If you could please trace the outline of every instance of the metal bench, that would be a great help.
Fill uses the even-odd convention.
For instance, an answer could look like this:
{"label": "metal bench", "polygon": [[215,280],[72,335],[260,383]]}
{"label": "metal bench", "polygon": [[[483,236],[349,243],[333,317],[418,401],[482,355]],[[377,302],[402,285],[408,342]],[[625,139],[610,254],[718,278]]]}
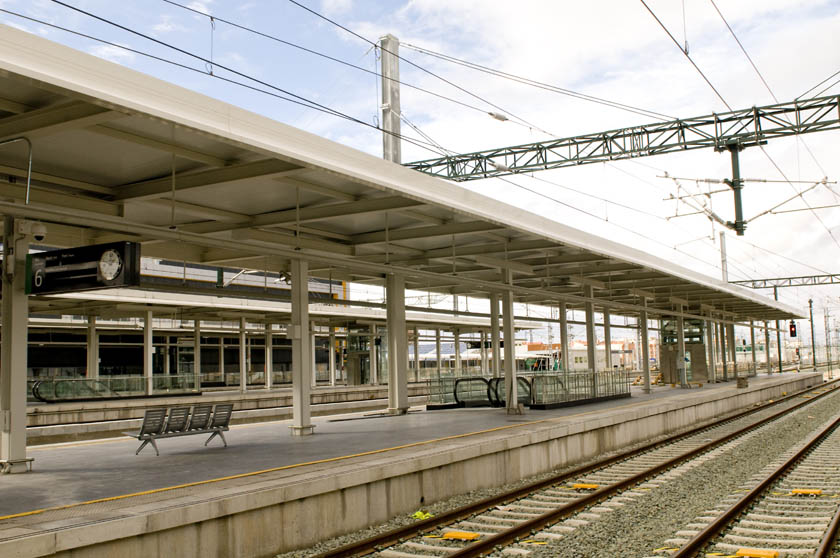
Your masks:
{"label": "metal bench", "polygon": [[136,456],[146,445],[151,444],[159,456],[156,439],[198,434],[211,434],[205,442],[205,447],[217,434],[222,440],[226,448],[227,444],[223,432],[229,430],[229,425],[232,414],[233,404],[217,404],[214,410],[211,405],[195,405],[192,409],[188,406],[151,409],[145,411],[143,423],[140,430],[136,432],[125,432],[125,434],[136,438],[142,442],[136,453]]}

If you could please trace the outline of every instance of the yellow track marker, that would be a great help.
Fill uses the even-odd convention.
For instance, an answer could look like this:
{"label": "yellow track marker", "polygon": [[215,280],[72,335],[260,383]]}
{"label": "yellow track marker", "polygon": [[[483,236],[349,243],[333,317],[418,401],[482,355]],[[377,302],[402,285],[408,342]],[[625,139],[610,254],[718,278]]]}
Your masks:
{"label": "yellow track marker", "polygon": [[748,548],[741,548],[736,552],[735,556],[739,557],[758,558],[778,558],[779,552],[775,550],[762,549]]}
{"label": "yellow track marker", "polygon": [[804,495],[817,496],[822,495],[822,489],[794,489],[789,493],[792,495]]}
{"label": "yellow track marker", "polygon": [[571,486],[572,489],[579,490],[596,490],[599,486],[598,484],[586,483],[576,483]]}
{"label": "yellow track marker", "polygon": [[481,535],[477,533],[472,532],[458,531],[451,531],[444,534],[442,538],[445,539],[451,539],[469,541],[473,541],[478,539]]}

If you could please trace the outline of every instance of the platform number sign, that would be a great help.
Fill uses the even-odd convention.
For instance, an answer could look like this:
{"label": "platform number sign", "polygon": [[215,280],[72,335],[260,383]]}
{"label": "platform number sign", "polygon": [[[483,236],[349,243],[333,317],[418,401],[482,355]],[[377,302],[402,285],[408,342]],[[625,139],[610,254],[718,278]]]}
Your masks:
{"label": "platform number sign", "polygon": [[27,255],[27,273],[26,290],[27,294],[42,294],[74,292],[117,287],[139,286],[140,277],[140,245],[135,242],[116,242],[110,243],[36,253]]}

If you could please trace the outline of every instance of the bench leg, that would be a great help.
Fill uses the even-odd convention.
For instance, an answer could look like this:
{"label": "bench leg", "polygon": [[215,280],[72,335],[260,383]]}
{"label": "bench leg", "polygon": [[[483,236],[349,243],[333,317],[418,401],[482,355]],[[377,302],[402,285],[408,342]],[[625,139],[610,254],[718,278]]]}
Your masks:
{"label": "bench leg", "polygon": [[151,439],[145,439],[140,446],[136,452],[135,455],[139,455],[140,451],[146,447],[146,445],[151,444],[155,451],[156,451],[156,455],[159,456],[159,453],[155,440],[150,438]]}
{"label": "bench leg", "polygon": [[210,441],[216,436],[218,435],[222,440],[224,444],[224,447],[227,447],[226,439],[225,438],[222,431],[220,430],[215,430],[211,435],[206,441],[204,445],[207,446]]}

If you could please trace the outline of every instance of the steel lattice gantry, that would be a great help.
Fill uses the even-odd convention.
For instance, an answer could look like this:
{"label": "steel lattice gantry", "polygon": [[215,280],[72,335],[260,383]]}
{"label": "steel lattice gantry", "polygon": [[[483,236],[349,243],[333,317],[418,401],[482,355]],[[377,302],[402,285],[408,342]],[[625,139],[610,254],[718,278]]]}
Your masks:
{"label": "steel lattice gantry", "polygon": [[472,180],[600,162],[634,158],[710,147],[720,151],[727,150],[733,145],[744,146],[760,144],[770,139],[840,128],[840,95],[796,101],[686,119],[678,119],[547,141],[443,157],[408,163],[408,167],[431,175],[458,181]]}

